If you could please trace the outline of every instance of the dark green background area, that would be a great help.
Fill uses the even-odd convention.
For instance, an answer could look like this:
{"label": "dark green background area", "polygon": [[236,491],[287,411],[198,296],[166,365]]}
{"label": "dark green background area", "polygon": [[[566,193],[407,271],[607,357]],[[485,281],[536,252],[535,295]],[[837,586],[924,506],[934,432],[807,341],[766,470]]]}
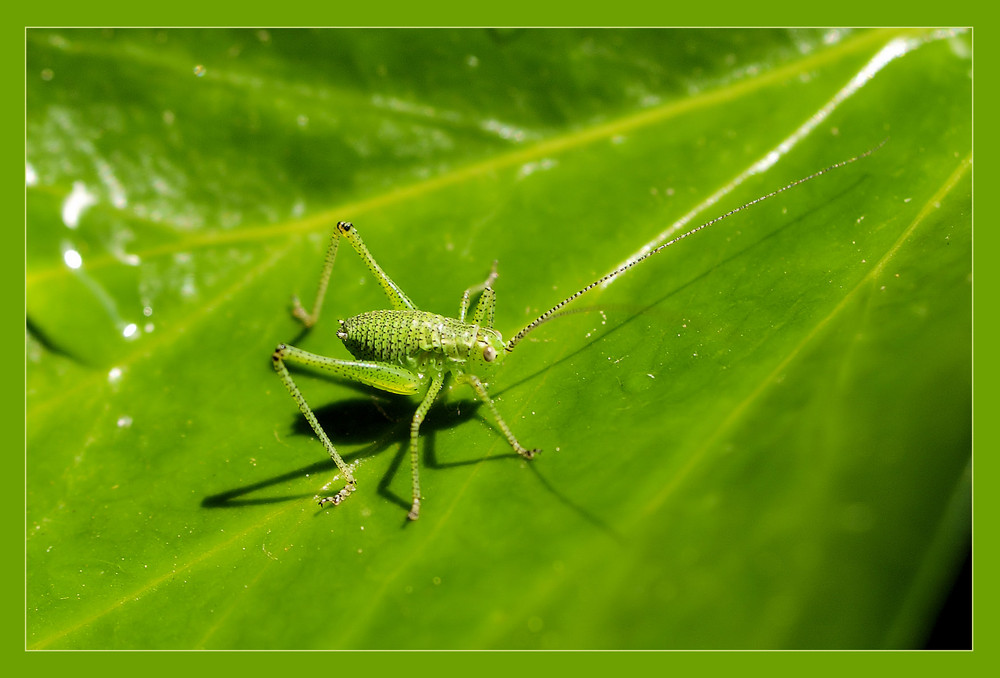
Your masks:
{"label": "dark green background area", "polygon": [[[168,31],[30,30],[27,35],[27,642],[29,648],[865,648],[921,647],[969,543],[971,490],[971,39],[928,32],[516,30]],[[424,428],[421,521],[406,525],[409,483],[405,453],[411,401],[303,376],[299,383],[339,449],[358,464],[359,491],[337,509],[318,511],[311,498],[335,471],[268,365],[273,346],[299,334],[287,308],[293,292],[311,300],[328,232],[338,218],[355,221],[380,264],[422,309],[453,314],[463,290],[499,262],[497,326],[507,337],[547,307],[618,264],[731,181],[808,120],[889,43],[908,47],[774,164],[695,216],[695,223],[890,138],[875,155],[733,217],[664,252],[531,335],[511,356],[490,392],[522,442],[545,452],[530,464],[516,458],[469,390],[456,389],[434,408]],[[323,320],[300,346],[340,357],[334,319],[386,304],[349,249],[338,260]],[[63,208],[73,191],[93,196],[75,228],[67,227]],[[63,263],[69,249],[83,258],[77,271]]]}

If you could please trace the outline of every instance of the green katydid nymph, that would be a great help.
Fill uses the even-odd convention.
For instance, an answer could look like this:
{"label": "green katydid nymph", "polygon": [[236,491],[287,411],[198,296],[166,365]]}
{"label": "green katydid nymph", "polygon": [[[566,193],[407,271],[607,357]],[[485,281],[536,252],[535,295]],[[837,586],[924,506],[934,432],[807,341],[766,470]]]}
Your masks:
{"label": "green katydid nymph", "polygon": [[[525,336],[576,299],[690,235],[794,187],[874,153],[882,144],[861,154],[829,166],[742,205],[696,227],[656,247],[607,274],[559,302],[514,334],[507,343],[493,326],[496,295],[492,285],[497,276],[495,265],[486,281],[463,292],[457,319],[420,310],[378,265],[351,222],[339,222],[333,231],[311,313],[295,297],[292,314],[308,328],[317,323],[341,239],[345,239],[362,259],[388,298],[390,309],[369,311],[339,322],[337,334],[355,360],[346,360],[318,355],[284,344],[278,345],[272,356],[274,368],[342,475],[346,484],[334,496],[316,497],[320,505],[341,503],[356,490],[357,480],[324,431],[288,371],[287,364],[318,371],[335,378],[357,382],[391,393],[411,395],[424,394],[413,416],[410,429],[410,458],[412,473],[412,505],[407,517],[415,521],[419,516],[422,500],[419,483],[419,429],[449,373],[457,384],[468,384],[489,410],[511,447],[524,459],[532,459],[540,450],[523,447],[501,416],[486,389],[506,358]],[[477,293],[482,293],[469,319],[470,299]]]}

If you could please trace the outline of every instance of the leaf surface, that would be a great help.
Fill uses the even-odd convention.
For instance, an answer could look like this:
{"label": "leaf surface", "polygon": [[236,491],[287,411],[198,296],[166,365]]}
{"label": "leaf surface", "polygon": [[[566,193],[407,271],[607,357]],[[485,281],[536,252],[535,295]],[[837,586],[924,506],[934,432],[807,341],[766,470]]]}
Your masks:
{"label": "leaf surface", "polygon": [[[59,29],[27,33],[27,639],[31,648],[863,648],[920,646],[968,542],[971,520],[971,37],[932,31],[80,31]],[[547,308],[656,242],[824,167],[874,147],[889,138],[874,155],[781,194],[662,251],[528,335],[490,387],[498,408],[524,445],[544,449],[532,463],[518,459],[468,388],[451,389],[432,410],[421,431],[423,516],[408,525],[410,399],[304,376],[296,379],[335,444],[356,467],[359,489],[344,505],[320,511],[312,499],[337,472],[270,368],[270,353],[279,341],[343,358],[335,320],[386,305],[381,291],[349,248],[341,248],[322,321],[304,337],[288,311],[292,293],[311,303],[330,230],[339,219],[355,222],[380,265],[423,310],[456,315],[462,290],[481,281],[498,260],[496,326],[507,338]]]}

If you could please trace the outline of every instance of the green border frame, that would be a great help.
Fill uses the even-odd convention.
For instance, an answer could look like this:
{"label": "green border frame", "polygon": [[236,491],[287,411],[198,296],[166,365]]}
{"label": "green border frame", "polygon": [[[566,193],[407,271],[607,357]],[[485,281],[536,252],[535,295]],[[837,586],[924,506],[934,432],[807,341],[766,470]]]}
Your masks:
{"label": "green border frame", "polygon": [[[997,232],[989,218],[974,234],[974,343],[987,348],[974,353],[974,468],[984,492],[974,493],[973,652],[552,652],[456,653],[408,652],[298,653],[205,653],[195,661],[189,652],[155,658],[165,672],[196,662],[206,670],[223,669],[228,673],[259,675],[265,671],[286,674],[307,671],[344,674],[431,671],[440,674],[481,671],[488,660],[490,672],[578,670],[585,674],[690,668],[723,670],[842,675],[846,671],[912,668],[924,671],[957,670],[976,671],[996,654],[989,639],[997,637],[995,583],[989,573],[996,571],[995,540],[996,493],[989,490],[996,475],[996,416],[975,416],[996,412],[1000,404],[990,384],[998,362],[991,348],[997,321],[991,310],[997,284]],[[8,70],[10,85],[24,91],[24,27],[31,25],[386,25],[464,26],[481,25],[614,25],[706,25],[723,17],[731,25],[972,25],[975,49],[974,72],[986,80],[975,89],[975,112],[990,120],[995,115],[997,35],[993,27],[977,21],[980,15],[969,2],[924,8],[909,5],[906,17],[895,7],[875,8],[869,3],[839,3],[829,7],[796,3],[785,8],[724,0],[709,7],[628,1],[574,9],[510,0],[501,4],[475,7],[468,3],[406,4],[397,0],[370,5],[321,3],[286,6],[260,2],[257,8],[242,7],[238,10],[182,0],[168,5],[128,4],[119,8],[57,1],[37,7],[17,9],[4,44],[8,64],[21,64]],[[11,644],[32,672],[67,669],[77,674],[91,663],[93,670],[113,673],[147,666],[147,652],[99,653],[25,653],[23,613],[10,615],[6,637],[22,639]],[[20,253],[14,245],[4,248],[3,278],[12,278],[23,267],[24,225],[22,208]],[[8,503],[19,502],[21,510],[5,513],[20,516],[18,531],[23,539],[23,456],[21,474],[8,474],[11,489],[3,495]],[[21,409],[22,450],[24,433],[23,396],[7,387],[4,412],[13,427]],[[20,595],[9,595],[23,601],[24,559],[7,559],[7,581],[19,583]],[[991,124],[977,128],[973,147],[993,148],[997,133]],[[23,154],[24,110],[6,106],[7,128],[19,130]],[[974,174],[974,185],[996,186],[996,169],[988,162]],[[4,183],[10,193],[23,179],[23,170],[11,162],[22,177]],[[5,304],[17,304],[11,292],[3,297]]]}

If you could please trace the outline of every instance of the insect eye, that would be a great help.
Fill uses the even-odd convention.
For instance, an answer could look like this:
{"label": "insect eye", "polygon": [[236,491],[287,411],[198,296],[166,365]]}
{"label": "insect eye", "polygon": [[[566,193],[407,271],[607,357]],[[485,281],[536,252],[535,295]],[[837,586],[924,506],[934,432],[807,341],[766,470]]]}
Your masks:
{"label": "insect eye", "polygon": [[486,362],[491,362],[495,359],[497,354],[495,349],[492,346],[488,345],[483,348],[483,357]]}

